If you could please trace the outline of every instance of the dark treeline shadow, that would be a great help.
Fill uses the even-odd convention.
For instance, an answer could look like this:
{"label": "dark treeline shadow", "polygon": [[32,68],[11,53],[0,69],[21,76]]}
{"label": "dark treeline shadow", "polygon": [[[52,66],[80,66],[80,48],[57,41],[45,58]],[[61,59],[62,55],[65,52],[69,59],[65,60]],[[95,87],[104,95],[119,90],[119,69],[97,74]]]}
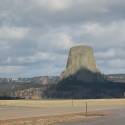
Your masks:
{"label": "dark treeline shadow", "polygon": [[24,98],[16,97],[4,96],[0,96],[0,100],[19,100]]}
{"label": "dark treeline shadow", "polygon": [[117,83],[110,81],[107,79],[106,79],[105,75],[103,75],[99,73],[95,73],[90,71],[86,69],[81,69],[74,74],[59,81],[59,82],[56,86],[52,86],[48,87],[44,93],[45,98],[63,99],[89,99],[106,98],[123,98],[124,96],[125,88],[125,84],[121,83]]}

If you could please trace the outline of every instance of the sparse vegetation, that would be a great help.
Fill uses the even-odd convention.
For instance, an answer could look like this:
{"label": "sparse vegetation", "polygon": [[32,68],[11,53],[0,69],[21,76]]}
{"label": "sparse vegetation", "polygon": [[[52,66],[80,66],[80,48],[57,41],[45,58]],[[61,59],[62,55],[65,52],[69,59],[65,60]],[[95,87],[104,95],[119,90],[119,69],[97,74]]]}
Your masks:
{"label": "sparse vegetation", "polygon": [[[91,99],[89,100],[0,100],[0,107],[4,106],[11,107],[34,107],[41,108],[39,109],[50,107],[48,108],[56,107],[54,108],[55,110],[57,106],[58,107],[74,107],[79,107],[84,110],[82,112],[82,110],[78,111],[72,112],[68,112],[57,115],[52,115],[42,116],[34,117],[22,118],[7,120],[9,119],[4,120],[0,120],[0,125],[2,124],[7,125],[55,125],[55,123],[65,122],[70,121],[84,120],[87,118],[104,117],[111,114],[109,113],[111,112],[104,111],[106,110],[103,111],[103,107],[114,107],[125,106],[125,99]],[[86,116],[84,111],[85,111],[85,105],[87,101],[89,112],[88,110],[87,117]],[[97,111],[91,110],[91,106],[94,109],[98,108],[102,109],[102,111]],[[101,105],[102,107],[102,108],[100,107]],[[57,108],[58,109],[60,108]]]}
{"label": "sparse vegetation", "polygon": [[0,100],[0,106],[17,106],[32,107],[68,107],[72,106],[72,101],[73,101],[73,106],[78,107],[76,106],[82,107],[84,106],[86,101],[88,102],[88,106],[113,106],[111,105],[120,106],[124,106],[125,104],[125,99],[90,99],[90,100]]}

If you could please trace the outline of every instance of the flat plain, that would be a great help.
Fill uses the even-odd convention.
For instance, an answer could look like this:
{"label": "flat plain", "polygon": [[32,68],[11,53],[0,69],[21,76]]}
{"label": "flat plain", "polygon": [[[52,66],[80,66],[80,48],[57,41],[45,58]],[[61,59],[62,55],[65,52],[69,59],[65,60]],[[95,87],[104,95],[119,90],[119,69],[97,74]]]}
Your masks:
{"label": "flat plain", "polygon": [[[98,119],[102,118],[111,117],[113,112],[117,110],[117,112],[120,112],[125,111],[125,99],[100,99],[80,100],[74,100],[70,99],[72,100],[0,100],[0,125],[17,125],[18,122],[18,125],[32,125],[30,124],[37,125],[48,125],[53,123],[54,125],[59,122],[64,124],[66,122],[70,121],[74,121],[74,125],[75,123],[75,121],[81,121],[81,120],[85,121],[89,119]],[[87,105],[87,109],[88,115],[87,117],[85,116],[86,110],[86,103]],[[68,123],[69,125],[71,124],[69,123]]]}

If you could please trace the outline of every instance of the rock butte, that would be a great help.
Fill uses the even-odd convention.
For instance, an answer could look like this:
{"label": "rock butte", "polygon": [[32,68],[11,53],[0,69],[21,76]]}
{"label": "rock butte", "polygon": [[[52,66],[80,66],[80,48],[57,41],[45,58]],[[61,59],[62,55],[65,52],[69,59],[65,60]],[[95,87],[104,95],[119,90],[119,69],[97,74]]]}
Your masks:
{"label": "rock butte", "polygon": [[67,77],[76,73],[81,69],[85,69],[90,71],[91,72],[96,73],[100,73],[100,72],[97,67],[96,64],[95,58],[93,53],[93,49],[92,48],[88,46],[80,45],[81,46],[76,46],[71,48],[69,54],[67,63],[66,68],[66,69],[62,74],[62,78],[63,78]]}

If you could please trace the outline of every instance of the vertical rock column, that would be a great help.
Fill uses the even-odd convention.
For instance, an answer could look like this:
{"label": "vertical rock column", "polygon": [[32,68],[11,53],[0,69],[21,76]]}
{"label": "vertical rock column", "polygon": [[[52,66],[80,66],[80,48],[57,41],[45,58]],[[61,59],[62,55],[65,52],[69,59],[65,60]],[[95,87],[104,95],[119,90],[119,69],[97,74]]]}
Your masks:
{"label": "vertical rock column", "polygon": [[67,63],[66,68],[66,70],[62,73],[62,77],[65,78],[69,76],[73,75],[79,71],[80,70],[84,70],[84,69],[89,71],[93,73],[99,73],[99,71],[96,65],[95,56],[94,58],[93,49],[91,47],[87,46],[74,46],[76,47],[72,47],[70,50]]}

